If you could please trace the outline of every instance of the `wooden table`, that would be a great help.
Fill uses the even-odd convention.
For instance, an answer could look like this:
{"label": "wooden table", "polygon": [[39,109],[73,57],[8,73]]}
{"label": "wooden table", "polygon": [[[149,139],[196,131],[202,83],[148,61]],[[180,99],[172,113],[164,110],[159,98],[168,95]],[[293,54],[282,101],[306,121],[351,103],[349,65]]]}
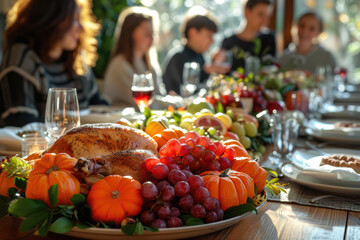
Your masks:
{"label": "wooden table", "polygon": [[[356,212],[337,210],[325,208],[297,205],[299,204],[272,202],[268,201],[260,211],[258,215],[253,215],[231,227],[215,233],[199,237],[193,238],[191,240],[207,240],[260,239],[272,240],[273,239],[347,239],[349,240],[360,239],[360,213]],[[20,239],[29,240],[56,240],[65,239],[72,240],[79,239],[51,233],[43,239],[30,233],[24,234],[19,233],[18,228],[22,220],[11,217],[5,217],[0,220],[0,240]],[[272,149],[268,149],[268,152]]]}

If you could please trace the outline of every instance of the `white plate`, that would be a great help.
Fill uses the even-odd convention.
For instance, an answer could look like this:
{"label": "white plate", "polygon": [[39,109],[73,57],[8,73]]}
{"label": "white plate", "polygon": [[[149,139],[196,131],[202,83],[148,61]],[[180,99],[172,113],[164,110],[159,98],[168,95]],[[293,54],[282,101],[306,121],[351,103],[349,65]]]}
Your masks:
{"label": "white plate", "polygon": [[325,103],[321,111],[322,116],[325,118],[329,118],[356,119],[360,119],[360,105],[350,105],[344,106],[344,104],[339,105],[327,103]]}
{"label": "white plate", "polygon": [[130,120],[130,121],[135,120],[141,118],[142,114],[140,113],[135,112],[134,108],[122,108],[111,106],[90,106],[89,110],[81,113],[80,117],[81,121],[81,124],[96,123],[107,123],[105,122],[113,123],[120,119],[120,118],[124,118]]}
{"label": "white plate", "polygon": [[[314,177],[323,182],[330,184],[348,187],[360,187],[360,174],[356,173],[352,168],[337,167],[326,165],[321,166],[320,164],[323,156],[319,156],[318,152],[311,150],[301,149],[295,151],[291,159],[293,165],[295,165],[302,174]],[[322,151],[331,154],[340,154],[349,155],[355,157],[360,157],[360,151],[356,150],[341,148],[323,148]]]}
{"label": "white plate", "polygon": [[[189,226],[174,228],[159,229],[159,232],[152,232],[144,231],[143,235],[135,236],[127,236],[119,229],[92,228],[84,229],[80,229],[75,227],[69,232],[65,235],[82,238],[91,239],[103,239],[101,240],[120,239],[124,240],[127,239],[133,240],[162,239],[185,239],[189,238],[203,235],[215,232],[231,226],[253,215],[251,211],[240,216],[218,222],[205,224],[196,226]],[[265,205],[266,201],[264,201],[261,205],[257,207],[258,211]]]}
{"label": "white plate", "polygon": [[345,92],[341,92],[343,93],[338,93],[335,95],[334,102],[343,103],[360,103],[360,96],[359,94],[354,92],[353,93]]}
{"label": "white plate", "polygon": [[318,190],[330,193],[349,196],[360,196],[360,186],[359,188],[355,187],[351,187],[341,186],[331,184],[327,184],[320,180],[311,176],[304,174],[302,174],[300,170],[292,165],[290,164],[285,164],[282,168],[281,170],[285,176],[289,178],[293,181],[302,185]]}
{"label": "white plate", "polygon": [[344,143],[352,145],[356,145],[360,144],[360,137],[356,136],[349,136],[338,134],[340,135],[332,134],[327,134],[322,132],[316,131],[310,128],[306,128],[305,131],[307,135],[312,136],[318,139],[326,141],[331,141]]}

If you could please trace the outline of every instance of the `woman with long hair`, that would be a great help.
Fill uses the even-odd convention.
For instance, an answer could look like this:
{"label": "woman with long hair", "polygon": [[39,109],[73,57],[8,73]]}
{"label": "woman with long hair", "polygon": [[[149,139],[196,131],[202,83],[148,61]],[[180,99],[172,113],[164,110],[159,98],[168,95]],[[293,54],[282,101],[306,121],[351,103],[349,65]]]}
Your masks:
{"label": "woman with long hair", "polygon": [[48,89],[55,87],[71,87],[77,89],[80,108],[85,108],[90,104],[107,104],[100,96],[96,85],[94,76],[89,66],[94,66],[97,57],[96,50],[97,42],[95,37],[99,31],[99,26],[95,21],[89,0],[18,0],[9,12],[7,18],[7,26],[5,32],[5,42],[3,52],[3,59],[0,76],[0,112],[3,125],[21,126],[27,123],[37,121],[44,121],[45,106]]}
{"label": "woman with long hair", "polygon": [[133,99],[131,90],[133,75],[138,74],[152,73],[155,89],[155,94],[159,94],[163,95],[165,90],[162,83],[161,76],[161,72],[156,59],[155,53],[152,48],[154,37],[154,26],[156,27],[157,14],[152,10],[142,7],[129,7],[121,12],[118,21],[115,33],[114,46],[111,59],[108,66],[105,74],[104,91],[104,95],[111,100],[112,105],[124,107],[133,107],[138,110],[138,107]]}

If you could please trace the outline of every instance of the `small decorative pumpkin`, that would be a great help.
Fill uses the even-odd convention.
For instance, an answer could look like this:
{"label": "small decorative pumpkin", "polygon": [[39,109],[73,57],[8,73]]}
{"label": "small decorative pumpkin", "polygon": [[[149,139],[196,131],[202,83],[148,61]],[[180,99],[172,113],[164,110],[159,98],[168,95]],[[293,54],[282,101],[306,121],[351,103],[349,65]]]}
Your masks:
{"label": "small decorative pumpkin", "polygon": [[72,205],[70,199],[72,195],[80,193],[80,184],[79,180],[75,176],[74,167],[77,161],[77,159],[69,156],[68,154],[64,153],[54,154],[56,153],[48,153],[43,156],[40,160],[35,163],[34,169],[30,173],[25,194],[27,198],[43,200],[45,202],[50,206],[51,206],[48,195],[48,191],[51,186],[58,183],[58,205]]}
{"label": "small decorative pumpkin", "polygon": [[263,191],[266,184],[267,174],[266,170],[265,170],[255,161],[250,158],[246,157],[237,157],[232,161],[231,165],[231,169],[239,172],[243,172],[247,174],[253,179],[256,186],[258,190],[257,193],[261,193]]}
{"label": "small decorative pumpkin", "polygon": [[[201,174],[204,181],[204,186],[208,189],[210,196],[215,198],[219,200],[221,208],[225,211],[227,209],[233,206],[241,205],[246,203],[248,197],[252,198],[255,195],[253,194],[249,196],[249,192],[254,184],[253,180],[245,174],[227,169],[222,172],[214,171],[207,171]],[[241,180],[246,177],[245,181]],[[241,175],[241,178],[237,177]],[[254,192],[254,189],[251,191]],[[248,191],[247,186],[249,189]]]}
{"label": "small decorative pumpkin", "polygon": [[127,217],[138,215],[142,208],[143,200],[140,193],[141,183],[129,176],[111,175],[95,183],[91,188],[87,198],[87,202],[91,208],[92,219],[96,221],[101,221],[105,222],[114,221],[116,225],[120,225],[122,220]]}
{"label": "small decorative pumpkin", "polygon": [[8,193],[8,189],[13,187],[16,188],[15,183],[15,176],[11,177],[9,177],[7,172],[6,171],[2,171],[0,175],[0,195],[4,196],[9,197]]}

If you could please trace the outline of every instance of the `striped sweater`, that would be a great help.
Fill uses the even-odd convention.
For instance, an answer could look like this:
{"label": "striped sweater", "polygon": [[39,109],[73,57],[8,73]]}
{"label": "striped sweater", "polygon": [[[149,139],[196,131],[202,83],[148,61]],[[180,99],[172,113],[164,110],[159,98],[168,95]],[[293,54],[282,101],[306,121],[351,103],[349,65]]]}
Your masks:
{"label": "striped sweater", "polygon": [[58,62],[49,64],[42,62],[38,55],[26,43],[15,43],[4,55],[0,75],[0,125],[22,126],[30,122],[44,122],[45,107],[48,89],[56,87],[76,88],[77,91],[80,109],[88,107],[88,105],[101,104],[108,104],[100,97],[93,73],[90,70],[85,76],[69,76],[66,71],[62,62]]}

